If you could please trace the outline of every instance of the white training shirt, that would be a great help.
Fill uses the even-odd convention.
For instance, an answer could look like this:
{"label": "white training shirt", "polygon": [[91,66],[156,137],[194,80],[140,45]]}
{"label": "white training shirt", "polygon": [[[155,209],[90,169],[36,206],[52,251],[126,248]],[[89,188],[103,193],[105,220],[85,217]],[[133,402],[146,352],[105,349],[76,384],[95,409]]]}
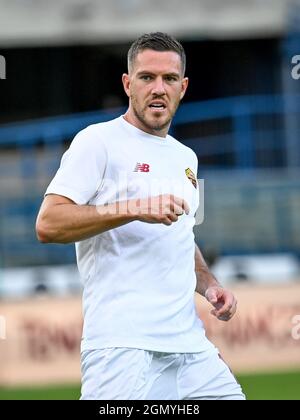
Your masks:
{"label": "white training shirt", "polygon": [[164,352],[200,352],[212,346],[206,338],[202,323],[195,313],[194,296],[196,281],[194,266],[195,244],[193,230],[195,213],[198,207],[199,193],[185,172],[190,170],[197,178],[197,158],[194,152],[171,137],[161,138],[144,132],[129,123],[122,116],[109,122],[92,125],[78,133],[62,159],[60,168],[45,193],[66,196],[79,205],[101,205],[136,198],[142,198],[170,193],[186,199],[190,207],[190,214],[180,216],[178,221],[169,226],[135,221],[80,242],[76,243],[77,263],[84,287],[83,296],[84,323],[81,351],[111,347],[129,347]]}

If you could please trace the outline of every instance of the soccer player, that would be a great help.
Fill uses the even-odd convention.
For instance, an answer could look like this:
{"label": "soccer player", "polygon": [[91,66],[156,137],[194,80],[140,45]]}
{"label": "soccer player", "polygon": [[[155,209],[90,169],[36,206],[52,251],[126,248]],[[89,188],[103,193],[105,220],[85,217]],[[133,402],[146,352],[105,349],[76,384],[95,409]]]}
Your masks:
{"label": "soccer player", "polygon": [[124,89],[129,98],[129,106],[126,114],[108,122],[92,125],[78,133],[62,160],[58,171],[48,188],[37,221],[37,237],[43,243],[65,243],[76,242],[77,262],[84,286],[83,297],[84,322],[81,350],[82,384],[81,399],[130,400],[161,399],[245,399],[241,388],[213,345],[206,337],[202,322],[195,313],[194,292],[199,292],[214,306],[213,315],[226,322],[235,314],[237,302],[232,293],[224,289],[210,272],[194,240],[193,229],[198,202],[197,157],[193,151],[167,134],[177,108],[187,89],[188,79],[185,75],[185,53],[180,43],[168,34],[158,33],[144,34],[133,43],[128,53],[128,73],[122,76]]}

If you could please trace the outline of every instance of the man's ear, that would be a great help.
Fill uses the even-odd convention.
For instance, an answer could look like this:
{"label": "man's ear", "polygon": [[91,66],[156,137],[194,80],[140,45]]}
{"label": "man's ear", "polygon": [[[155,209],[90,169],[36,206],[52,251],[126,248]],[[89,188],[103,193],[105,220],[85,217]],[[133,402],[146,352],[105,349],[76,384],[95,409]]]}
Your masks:
{"label": "man's ear", "polygon": [[124,73],[122,76],[122,81],[125,93],[126,93],[129,98],[130,96],[130,78],[128,74]]}
{"label": "man's ear", "polygon": [[184,79],[183,77],[182,83],[182,87],[180,97],[180,99],[184,99],[183,98],[185,94],[189,83],[189,80],[186,76]]}

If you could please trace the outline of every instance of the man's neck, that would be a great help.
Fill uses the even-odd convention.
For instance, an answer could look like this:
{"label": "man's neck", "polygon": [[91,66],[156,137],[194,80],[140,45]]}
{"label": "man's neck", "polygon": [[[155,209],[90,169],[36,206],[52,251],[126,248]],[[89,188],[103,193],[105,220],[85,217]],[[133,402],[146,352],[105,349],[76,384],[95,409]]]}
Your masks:
{"label": "man's neck", "polygon": [[132,114],[129,109],[123,117],[126,121],[132,125],[140,130],[145,132],[146,133],[154,136],[161,137],[162,139],[166,138],[166,137],[168,133],[169,127],[158,130],[155,130],[148,127],[143,124],[139,119],[132,115]]}

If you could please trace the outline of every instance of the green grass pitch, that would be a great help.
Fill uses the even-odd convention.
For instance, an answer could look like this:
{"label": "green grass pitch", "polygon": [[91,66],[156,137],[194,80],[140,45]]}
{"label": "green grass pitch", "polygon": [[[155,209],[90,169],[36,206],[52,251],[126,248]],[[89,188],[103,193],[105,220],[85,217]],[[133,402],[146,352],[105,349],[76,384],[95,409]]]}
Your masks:
{"label": "green grass pitch", "polygon": [[[248,400],[300,400],[300,371],[294,372],[262,374],[238,375],[237,377],[241,384]],[[10,389],[0,388],[0,400],[75,400],[79,399],[80,393],[80,385],[68,386],[54,386],[34,388],[18,388]]]}

